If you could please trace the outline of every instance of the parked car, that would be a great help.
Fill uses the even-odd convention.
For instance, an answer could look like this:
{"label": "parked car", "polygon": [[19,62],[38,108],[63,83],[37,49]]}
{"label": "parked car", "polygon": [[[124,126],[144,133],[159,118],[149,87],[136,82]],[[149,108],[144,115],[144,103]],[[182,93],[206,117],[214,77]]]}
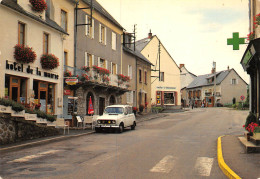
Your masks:
{"label": "parked car", "polygon": [[136,119],[132,109],[132,106],[126,105],[112,105],[106,107],[102,116],[97,117],[95,128],[95,132],[99,132],[106,129],[114,129],[121,133],[124,131],[124,128],[129,127],[132,129],[130,130],[134,130],[136,126]]}

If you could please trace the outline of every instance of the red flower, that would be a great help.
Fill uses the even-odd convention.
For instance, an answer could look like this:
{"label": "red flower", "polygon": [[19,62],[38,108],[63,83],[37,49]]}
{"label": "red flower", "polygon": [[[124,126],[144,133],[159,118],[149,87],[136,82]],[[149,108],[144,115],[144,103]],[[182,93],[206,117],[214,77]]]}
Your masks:
{"label": "red flower", "polygon": [[59,65],[59,60],[55,55],[51,54],[43,54],[41,58],[41,64],[43,69],[50,69],[50,70],[58,67]]}
{"label": "red flower", "polygon": [[31,2],[32,8],[33,10],[37,12],[42,12],[47,9],[47,5],[45,1],[46,0],[29,0],[30,4]]}
{"label": "red flower", "polygon": [[36,58],[36,54],[30,47],[18,44],[14,47],[15,49],[14,53],[14,57],[18,62],[25,63],[32,63],[34,62]]}

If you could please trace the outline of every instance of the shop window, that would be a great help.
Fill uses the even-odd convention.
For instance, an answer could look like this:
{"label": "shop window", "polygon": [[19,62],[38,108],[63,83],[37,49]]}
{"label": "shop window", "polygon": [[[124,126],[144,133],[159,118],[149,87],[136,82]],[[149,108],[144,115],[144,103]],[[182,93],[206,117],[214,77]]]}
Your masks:
{"label": "shop window", "polygon": [[174,93],[164,93],[164,104],[174,105],[175,103],[175,98]]}
{"label": "shop window", "polygon": [[54,114],[55,98],[55,85],[51,83],[46,82],[38,81],[35,80],[33,84],[33,90],[35,95],[34,96],[34,105],[40,104],[40,110],[45,112],[49,114]]}
{"label": "shop window", "polygon": [[5,97],[17,102],[26,103],[26,79],[18,77],[12,76],[7,76],[6,74],[5,79]]}

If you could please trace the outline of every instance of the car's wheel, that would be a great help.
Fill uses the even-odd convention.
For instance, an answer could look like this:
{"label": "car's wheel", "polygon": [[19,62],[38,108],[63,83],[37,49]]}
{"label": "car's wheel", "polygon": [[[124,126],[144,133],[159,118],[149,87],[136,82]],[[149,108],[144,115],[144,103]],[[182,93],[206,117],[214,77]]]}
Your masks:
{"label": "car's wheel", "polygon": [[136,124],[136,122],[134,122],[132,126],[131,124],[131,130],[135,130]]}
{"label": "car's wheel", "polygon": [[118,132],[118,133],[122,133],[124,130],[124,125],[122,123],[119,125]]}

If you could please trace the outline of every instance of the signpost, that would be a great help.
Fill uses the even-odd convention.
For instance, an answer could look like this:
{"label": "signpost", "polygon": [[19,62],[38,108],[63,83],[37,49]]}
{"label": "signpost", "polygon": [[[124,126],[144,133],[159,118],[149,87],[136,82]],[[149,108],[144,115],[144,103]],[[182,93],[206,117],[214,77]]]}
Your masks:
{"label": "signpost", "polygon": [[234,32],[233,34],[233,38],[231,38],[227,39],[227,45],[233,45],[233,50],[239,50],[239,45],[241,44],[245,44],[245,38],[239,38],[239,34],[238,32]]}

